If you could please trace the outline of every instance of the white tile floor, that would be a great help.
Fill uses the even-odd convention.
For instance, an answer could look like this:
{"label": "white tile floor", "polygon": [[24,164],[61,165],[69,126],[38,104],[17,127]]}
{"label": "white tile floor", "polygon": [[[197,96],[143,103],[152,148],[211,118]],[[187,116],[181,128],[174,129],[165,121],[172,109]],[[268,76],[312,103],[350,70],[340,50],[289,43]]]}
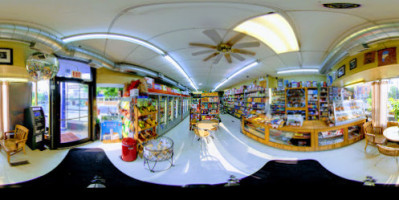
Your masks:
{"label": "white tile floor", "polygon": [[[399,167],[396,163],[394,158],[380,155],[375,147],[370,146],[364,151],[364,140],[358,142],[349,146],[333,150],[314,152],[294,152],[277,149],[257,142],[240,133],[240,125],[239,120],[229,115],[222,115],[221,127],[212,141],[208,144],[206,149],[201,150],[199,141],[193,140],[194,134],[188,130],[188,118],[164,135],[174,140],[174,166],[165,171],[152,173],[144,167],[143,159],[139,158],[132,162],[121,161],[121,143],[105,144],[98,141],[88,143],[78,147],[89,148],[103,148],[111,162],[121,171],[132,178],[152,183],[181,186],[189,184],[214,184],[225,183],[231,174],[240,179],[254,173],[271,160],[291,160],[314,159],[321,163],[326,169],[339,176],[351,180],[362,181],[368,176],[372,176],[380,184],[399,184]],[[11,168],[6,161],[5,153],[1,151],[0,160],[0,185],[22,182],[44,175],[56,167],[68,153],[68,149],[58,150],[32,151],[28,149],[26,156],[22,153],[13,156],[12,161],[28,160],[31,164]]]}

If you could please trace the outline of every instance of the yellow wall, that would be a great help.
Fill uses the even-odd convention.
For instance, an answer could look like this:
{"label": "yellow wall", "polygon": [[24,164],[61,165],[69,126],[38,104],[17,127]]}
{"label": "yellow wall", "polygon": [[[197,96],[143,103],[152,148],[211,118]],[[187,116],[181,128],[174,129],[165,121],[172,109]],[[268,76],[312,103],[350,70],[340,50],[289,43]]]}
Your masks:
{"label": "yellow wall", "polygon": [[106,68],[101,68],[97,69],[97,74],[96,78],[97,84],[101,83],[116,84],[122,84],[129,83],[133,80],[136,80],[142,78],[142,77],[131,74],[128,74],[120,72],[113,71]]}
{"label": "yellow wall", "polygon": [[29,48],[29,44],[20,42],[6,41],[0,41],[0,48],[9,48],[13,49],[13,65],[0,65],[0,77],[4,77],[23,78],[29,78],[29,74],[27,73],[26,66],[26,61],[30,54],[34,52],[34,51]]}
{"label": "yellow wall", "polygon": [[[359,77],[353,76],[368,69],[371,73],[379,73],[378,70],[370,70],[377,68],[384,68],[378,65],[378,51],[383,49],[392,47],[396,47],[396,53],[397,63],[399,63],[399,40],[391,40],[389,41],[381,42],[376,44],[370,45],[368,49],[353,56],[349,56],[343,59],[338,63],[331,68],[331,71],[329,74],[332,72],[336,72],[341,66],[345,65],[345,75],[341,77],[334,80],[333,85],[342,86],[349,83],[357,81],[353,77],[360,80]],[[382,73],[379,77],[374,74],[374,75],[363,73],[365,81],[373,81],[366,77],[373,77],[373,79],[391,78],[390,76],[397,76],[397,74],[392,73],[390,74]],[[365,53],[371,52],[375,51],[375,61],[372,63],[364,64],[364,57]],[[357,59],[357,68],[350,70],[349,67],[349,62],[355,58]],[[393,72],[399,70],[399,65],[398,64],[394,65],[389,65]]]}

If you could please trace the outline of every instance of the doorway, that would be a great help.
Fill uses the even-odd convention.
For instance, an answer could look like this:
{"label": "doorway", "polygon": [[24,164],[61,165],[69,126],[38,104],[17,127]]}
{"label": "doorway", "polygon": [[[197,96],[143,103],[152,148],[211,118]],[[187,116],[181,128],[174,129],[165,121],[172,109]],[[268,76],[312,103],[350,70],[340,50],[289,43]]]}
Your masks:
{"label": "doorway", "polygon": [[86,142],[92,139],[92,96],[94,89],[93,84],[81,80],[59,77],[55,77],[54,81],[51,81],[54,87],[52,107],[52,111],[54,114],[51,136],[51,143],[52,149],[70,146]]}

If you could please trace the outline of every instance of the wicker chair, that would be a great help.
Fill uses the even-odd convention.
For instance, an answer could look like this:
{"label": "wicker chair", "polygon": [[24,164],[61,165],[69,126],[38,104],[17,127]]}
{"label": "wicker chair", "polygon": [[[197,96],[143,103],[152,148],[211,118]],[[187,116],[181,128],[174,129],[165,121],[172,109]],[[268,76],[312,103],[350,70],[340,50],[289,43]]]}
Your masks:
{"label": "wicker chair", "polygon": [[21,125],[15,125],[15,130],[11,131],[4,132],[4,133],[0,140],[0,149],[2,149],[6,152],[7,156],[7,160],[10,165],[10,156],[11,156],[21,151],[21,150],[26,154],[25,148],[29,130],[25,127]]}
{"label": "wicker chair", "polygon": [[365,134],[366,144],[364,149],[365,151],[369,143],[373,145],[381,144],[385,144],[387,141],[387,139],[380,133],[382,133],[381,129],[380,131],[375,131],[375,128],[380,129],[379,127],[373,127],[371,120],[370,122],[366,122],[363,126]]}
{"label": "wicker chair", "polygon": [[395,157],[396,162],[399,167],[398,159],[399,153],[399,146],[395,145],[385,145],[377,144],[378,151],[382,154],[388,156]]}
{"label": "wicker chair", "polygon": [[398,126],[399,124],[398,122],[396,122],[388,121],[387,124],[387,128],[390,127],[394,126]]}

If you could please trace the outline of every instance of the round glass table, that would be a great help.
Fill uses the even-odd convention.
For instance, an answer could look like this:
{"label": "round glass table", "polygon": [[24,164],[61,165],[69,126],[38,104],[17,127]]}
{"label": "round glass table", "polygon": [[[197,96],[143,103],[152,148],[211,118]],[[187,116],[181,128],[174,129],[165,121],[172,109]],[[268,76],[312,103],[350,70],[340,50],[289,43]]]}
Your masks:
{"label": "round glass table", "polygon": [[158,137],[158,138],[150,140],[148,142],[144,144],[143,153],[144,162],[144,166],[152,172],[163,171],[169,169],[172,165],[173,167],[173,154],[174,156],[173,148],[173,144],[174,146],[173,140],[168,137]]}
{"label": "round glass table", "polygon": [[383,132],[383,134],[388,140],[396,142],[399,142],[399,128],[398,126],[394,126],[392,127],[386,128]]}

